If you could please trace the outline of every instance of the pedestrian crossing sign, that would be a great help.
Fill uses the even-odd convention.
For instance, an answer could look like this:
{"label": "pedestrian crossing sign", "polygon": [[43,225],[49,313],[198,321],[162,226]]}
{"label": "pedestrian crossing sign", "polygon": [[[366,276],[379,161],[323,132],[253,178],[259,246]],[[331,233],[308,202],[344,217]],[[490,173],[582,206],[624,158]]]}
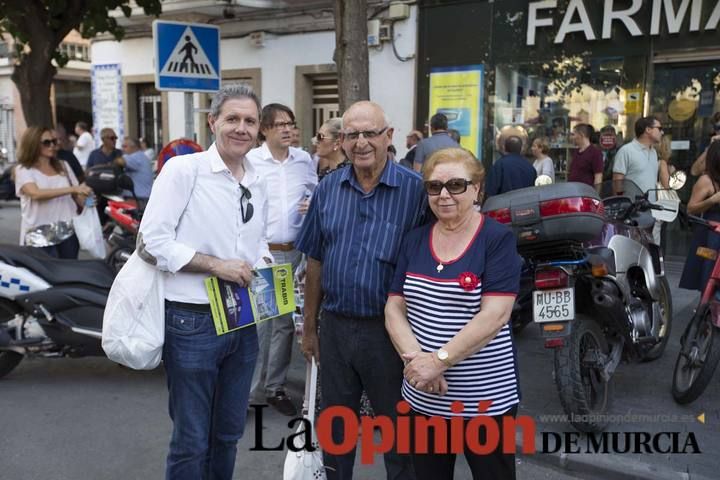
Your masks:
{"label": "pedestrian crossing sign", "polygon": [[209,25],[157,20],[153,22],[153,35],[155,51],[155,67],[156,79],[155,83],[158,90],[195,92],[214,92],[219,90],[220,82],[219,27]]}

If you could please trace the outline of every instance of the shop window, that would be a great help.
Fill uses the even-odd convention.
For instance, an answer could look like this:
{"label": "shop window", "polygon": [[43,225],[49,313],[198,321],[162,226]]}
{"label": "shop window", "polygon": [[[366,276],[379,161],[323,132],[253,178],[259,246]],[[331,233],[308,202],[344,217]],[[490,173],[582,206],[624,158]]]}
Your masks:
{"label": "shop window", "polygon": [[[494,80],[494,96],[491,101],[496,139],[502,130],[512,127],[523,135],[528,144],[535,138],[546,138],[551,146],[550,156],[555,161],[556,178],[565,179],[575,146],[570,135],[573,127],[583,122],[593,126],[598,133],[596,141],[600,139],[599,131],[616,133],[614,145],[606,140],[604,147],[607,161],[611,161],[612,154],[633,129],[629,126],[642,112],[644,93],[640,87],[643,83],[643,72],[628,67],[629,62],[641,62],[637,59],[627,58],[600,58],[590,59],[578,56],[569,56],[558,60],[518,64],[497,65]],[[497,143],[494,147],[496,155],[498,147]]]}

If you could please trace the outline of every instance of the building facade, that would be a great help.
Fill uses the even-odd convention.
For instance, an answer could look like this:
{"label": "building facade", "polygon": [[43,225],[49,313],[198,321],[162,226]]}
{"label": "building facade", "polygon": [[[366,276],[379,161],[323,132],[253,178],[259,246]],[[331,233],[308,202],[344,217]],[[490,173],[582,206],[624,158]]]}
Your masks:
{"label": "building facade", "polygon": [[[661,120],[667,137],[672,141],[672,165],[686,171],[708,143],[713,113],[720,110],[720,3],[716,0],[555,0],[535,1],[513,0],[477,1],[453,0],[422,0],[419,7],[419,28],[416,123],[420,124],[428,118],[432,96],[430,79],[435,71],[479,64],[484,69],[483,100],[480,113],[484,140],[481,155],[487,166],[497,155],[494,139],[503,127],[520,126],[532,137],[549,138],[558,177],[563,178],[574,148],[568,137],[572,127],[579,123],[591,123],[600,133],[597,141],[609,157],[624,142],[632,139],[634,122],[643,115],[655,115]],[[665,242],[679,247],[672,254],[685,255],[685,235],[676,222],[668,230],[680,240]],[[688,200],[693,181],[680,192],[684,200]]]}
{"label": "building facade", "polygon": [[[309,146],[311,138],[324,121],[340,114],[338,107],[337,74],[333,58],[335,39],[332,1],[308,1],[297,0],[288,2],[264,2],[275,8],[257,8],[242,5],[256,2],[167,1],[163,3],[163,20],[169,20],[217,25],[220,29],[221,82],[248,82],[257,91],[263,104],[276,102],[288,105],[296,114],[303,145]],[[118,65],[121,77],[122,130],[129,135],[147,137],[154,147],[185,136],[185,105],[183,92],[155,90],[155,61],[150,17],[134,16],[124,20],[127,34],[121,43],[109,38],[96,38],[92,44],[92,68],[104,65]],[[408,18],[394,21],[393,41],[380,41],[369,49],[370,97],[384,107],[395,129],[395,144],[401,155],[405,149],[405,135],[413,129],[416,69],[415,60],[417,29],[417,7],[407,8]],[[194,140],[206,147],[212,143],[212,135],[207,125],[207,117],[210,95],[195,93],[193,97]],[[373,19],[385,24],[389,9],[387,2],[369,2]]]}

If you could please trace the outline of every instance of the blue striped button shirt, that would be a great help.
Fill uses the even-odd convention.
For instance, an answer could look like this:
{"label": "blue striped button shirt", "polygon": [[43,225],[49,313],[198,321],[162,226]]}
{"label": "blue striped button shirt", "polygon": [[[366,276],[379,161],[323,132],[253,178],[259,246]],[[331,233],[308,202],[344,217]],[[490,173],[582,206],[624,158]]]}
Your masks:
{"label": "blue striped button shirt", "polygon": [[405,233],[424,222],[427,203],[421,176],[388,160],[377,186],[366,194],[356,178],[353,167],[336,170],[324,179],[316,189],[306,218],[296,243],[296,248],[322,263],[322,288],[324,296],[324,309],[337,314],[355,317],[366,317],[382,315],[393,276],[399,248]]}

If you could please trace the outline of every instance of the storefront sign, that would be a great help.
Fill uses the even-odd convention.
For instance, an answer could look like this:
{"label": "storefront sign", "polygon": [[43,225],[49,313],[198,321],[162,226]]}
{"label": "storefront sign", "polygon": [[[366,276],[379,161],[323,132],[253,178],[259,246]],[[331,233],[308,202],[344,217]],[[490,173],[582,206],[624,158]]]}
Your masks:
{"label": "storefront sign", "polygon": [[449,128],[458,130],[461,137],[461,145],[472,152],[481,160],[482,150],[483,114],[482,116],[483,99],[484,65],[471,65],[458,67],[431,68],[430,82],[429,117],[439,112],[447,115]]}
{"label": "storefront sign", "polygon": [[[652,0],[652,7],[650,25],[642,29],[635,17],[642,7],[643,0],[633,0],[630,7],[623,9],[615,9],[615,0],[604,0],[601,39],[611,39],[613,22],[620,22],[632,37],[637,37],[645,35],[656,36],[660,34],[661,20],[664,16],[668,34],[678,34],[689,16],[689,32],[699,32],[703,23],[703,18],[707,18],[702,31],[716,30],[720,21],[720,0],[684,0],[677,2],[670,0]],[[591,22],[584,0],[570,0],[554,39],[555,44],[563,43],[567,34],[577,32],[582,33],[587,41],[597,40],[598,38]],[[528,21],[526,39],[526,45],[535,45],[537,28],[555,26],[553,17],[538,17],[541,10],[556,10],[558,5],[558,0],[531,1],[528,6]]]}
{"label": "storefront sign", "polygon": [[91,75],[92,97],[93,128],[95,132],[96,146],[100,144],[100,129],[105,128],[112,128],[121,140],[125,136],[123,116],[122,83],[120,64],[105,64],[103,65],[92,65]]}

